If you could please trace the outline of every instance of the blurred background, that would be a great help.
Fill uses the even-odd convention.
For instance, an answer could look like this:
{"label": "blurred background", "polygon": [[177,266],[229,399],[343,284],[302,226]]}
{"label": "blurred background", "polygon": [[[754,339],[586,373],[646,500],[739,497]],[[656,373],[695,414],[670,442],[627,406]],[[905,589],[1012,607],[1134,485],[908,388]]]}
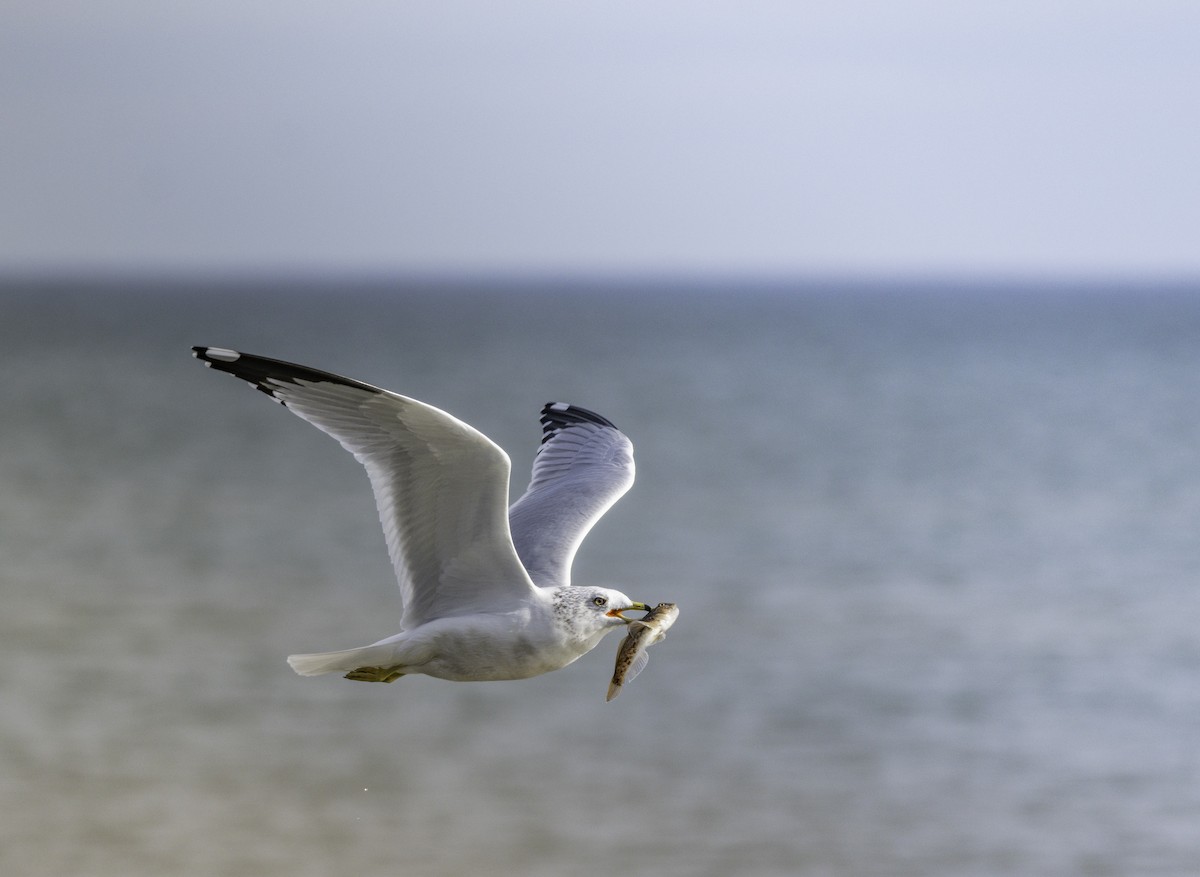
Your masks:
{"label": "blurred background", "polygon": [[[193,7],[14,0],[0,12],[0,405],[0,700],[0,871],[33,875],[391,874],[654,875],[1193,875],[1200,869],[1200,691],[1197,687],[1200,333],[1198,10],[1190,3],[891,4],[211,3]],[[365,474],[334,442],[244,386],[191,360],[191,344],[229,346],[339,372],[428,401],[477,426],[509,451],[518,493],[531,466],[544,401],[574,401],[612,418],[635,443],[639,481],[584,542],[575,579],[681,604],[682,616],[642,677],[605,705],[616,637],[565,671],[517,683],[457,684],[413,677],[385,687],[292,675],[286,654],[354,645],[395,632],[400,606]]]}
{"label": "blurred background", "polygon": [[5,133],[0,149],[0,264],[10,271],[333,272],[612,273],[926,275],[1195,275],[1197,251],[1200,58],[1194,50],[1200,12],[1191,2],[1016,2],[986,6],[931,0],[773,3],[349,2],[230,1],[168,5],[145,0],[8,0],[0,41],[0,87]]}

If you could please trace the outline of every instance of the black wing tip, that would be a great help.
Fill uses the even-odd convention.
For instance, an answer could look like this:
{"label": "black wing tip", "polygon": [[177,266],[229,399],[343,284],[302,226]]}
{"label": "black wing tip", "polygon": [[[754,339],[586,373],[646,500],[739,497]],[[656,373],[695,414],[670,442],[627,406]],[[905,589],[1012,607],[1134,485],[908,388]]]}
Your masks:
{"label": "black wing tip", "polygon": [[192,346],[192,355],[209,366],[219,362],[228,363],[235,362],[242,357],[241,353],[230,349],[204,346]]}
{"label": "black wing tip", "polygon": [[250,386],[267,395],[275,401],[284,404],[271,387],[263,382],[269,375],[261,366],[262,358],[244,354],[231,349],[205,346],[192,346],[192,354],[206,366],[245,380]]}
{"label": "black wing tip", "polygon": [[567,403],[557,402],[550,402],[542,407],[540,422],[543,427],[542,443],[546,442],[561,430],[577,424],[592,424],[614,429],[618,429],[615,424],[599,414],[584,408]]}
{"label": "black wing tip", "polygon": [[284,361],[244,353],[230,349],[215,347],[192,346],[193,355],[207,366],[242,379],[258,390],[285,404],[275,391],[283,384],[294,384],[301,380],[314,383],[331,383],[352,387],[373,393],[384,393],[381,389],[353,379]]}

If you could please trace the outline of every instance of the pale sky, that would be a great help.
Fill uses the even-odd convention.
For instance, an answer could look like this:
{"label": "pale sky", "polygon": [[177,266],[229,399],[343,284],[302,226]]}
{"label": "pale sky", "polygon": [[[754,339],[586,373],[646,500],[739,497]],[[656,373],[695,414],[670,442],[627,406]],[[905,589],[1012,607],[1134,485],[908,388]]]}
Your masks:
{"label": "pale sky", "polygon": [[301,0],[76,0],[0,0],[0,273],[43,271],[681,272],[762,274],[1200,276],[1200,1],[1130,0],[731,2],[452,0],[318,3]]}

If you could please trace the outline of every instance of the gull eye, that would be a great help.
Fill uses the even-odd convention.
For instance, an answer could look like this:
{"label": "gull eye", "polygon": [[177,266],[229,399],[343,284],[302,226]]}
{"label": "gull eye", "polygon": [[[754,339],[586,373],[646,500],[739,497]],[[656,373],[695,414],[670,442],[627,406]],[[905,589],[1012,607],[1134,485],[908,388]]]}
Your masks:
{"label": "gull eye", "polygon": [[600,596],[596,596],[591,601],[594,606],[601,607],[607,605],[607,598]]}

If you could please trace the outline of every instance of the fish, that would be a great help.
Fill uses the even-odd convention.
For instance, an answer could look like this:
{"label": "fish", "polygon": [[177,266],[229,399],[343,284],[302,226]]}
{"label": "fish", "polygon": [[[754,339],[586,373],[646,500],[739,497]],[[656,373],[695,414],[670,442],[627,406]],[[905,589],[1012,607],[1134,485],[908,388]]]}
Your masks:
{"label": "fish", "polygon": [[679,615],[679,609],[675,603],[659,603],[645,617],[630,622],[627,634],[619,647],[613,674],[605,701],[612,701],[620,692],[623,685],[631,681],[644,669],[648,662],[648,648],[662,640]]}

